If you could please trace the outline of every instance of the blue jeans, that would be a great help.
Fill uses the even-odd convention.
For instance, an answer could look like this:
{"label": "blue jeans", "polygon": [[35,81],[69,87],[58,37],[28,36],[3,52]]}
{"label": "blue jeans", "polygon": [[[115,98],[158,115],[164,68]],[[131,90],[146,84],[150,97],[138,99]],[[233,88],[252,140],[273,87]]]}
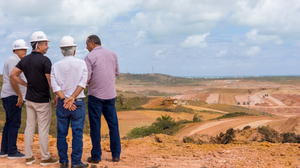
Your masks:
{"label": "blue jeans", "polygon": [[102,151],[101,150],[101,138],[100,134],[101,126],[101,113],[103,113],[103,115],[107,123],[109,128],[110,142],[110,148],[112,153],[112,157],[116,158],[120,157],[121,149],[118,120],[116,112],[115,103],[115,98],[113,99],[105,100],[97,98],[93,96],[89,95],[88,98],[88,110],[90,126],[90,134],[92,142],[92,145],[91,156],[93,160],[101,160]]}
{"label": "blue jeans", "polygon": [[20,127],[21,122],[21,118],[22,104],[21,108],[20,108],[16,106],[17,102],[18,96],[13,95],[5,98],[2,98],[2,102],[6,113],[6,122],[3,129],[1,147],[1,151],[8,154],[9,155],[17,153],[17,147],[16,143],[17,141],[18,131]]}
{"label": "blue jeans", "polygon": [[72,148],[71,161],[72,165],[82,164],[81,163],[82,154],[83,146],[83,131],[85,120],[86,111],[85,108],[85,102],[83,98],[82,101],[80,101],[75,100],[75,104],[77,107],[75,111],[70,111],[64,108],[63,105],[63,101],[59,99],[56,111],[57,119],[57,146],[59,157],[60,163],[67,162],[68,164],[68,157],[67,153],[68,149],[68,145],[66,141],[66,137],[68,134],[69,124],[71,121],[72,134],[73,138],[72,139]]}

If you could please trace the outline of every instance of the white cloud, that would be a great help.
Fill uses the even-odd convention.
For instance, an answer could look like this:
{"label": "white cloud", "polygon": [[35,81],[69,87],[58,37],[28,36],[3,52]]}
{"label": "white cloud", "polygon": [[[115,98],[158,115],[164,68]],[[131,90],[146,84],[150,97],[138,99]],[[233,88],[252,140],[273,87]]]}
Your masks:
{"label": "white cloud", "polygon": [[155,52],[153,58],[156,59],[166,59],[170,52],[165,49],[167,48],[164,48]]}
{"label": "white cloud", "polygon": [[227,50],[221,50],[220,52],[216,54],[216,57],[221,57],[227,54]]}
{"label": "white cloud", "polygon": [[77,48],[76,50],[76,54],[75,57],[77,58],[84,59],[89,52],[88,50],[84,48],[84,49]]}
{"label": "white cloud", "polygon": [[[24,31],[18,30],[20,31],[13,31],[12,33],[8,34],[7,39],[17,40],[18,39],[24,39],[25,37],[29,37],[31,35],[31,31],[22,30]],[[25,39],[25,41],[30,41],[26,39]]]}
{"label": "white cloud", "polygon": [[130,20],[135,29],[147,31],[155,37],[175,35],[181,34],[182,35],[189,35],[203,33],[210,31],[221,19],[226,17],[230,12],[231,6],[234,1],[230,0],[225,2],[225,1],[212,0],[208,1],[197,1],[175,0],[166,0],[162,1],[156,0],[148,0],[142,2],[141,9],[143,9]]}
{"label": "white cloud", "polygon": [[140,46],[147,38],[147,35],[145,31],[139,31],[137,35],[134,39],[134,43],[133,46],[136,47]]}
{"label": "white cloud", "polygon": [[[140,4],[143,0],[103,0],[99,1],[93,0],[56,0],[48,1],[26,0],[27,1],[19,0],[15,0],[13,1],[6,1],[1,3],[0,12],[1,10],[4,14],[8,13],[7,18],[12,17],[17,18],[21,21],[25,20],[32,22],[39,22],[42,24],[58,25],[89,26],[93,26],[97,25],[102,27],[113,21],[119,14],[125,13],[134,10],[136,5]],[[1,12],[0,17],[1,19]]]}
{"label": "white cloud", "polygon": [[253,27],[258,28],[261,30],[268,31],[273,33],[282,34],[289,34],[291,35],[295,33],[300,31],[300,24],[298,24],[300,15],[300,0],[287,0],[289,1],[281,0],[242,0],[240,1],[236,1],[236,3],[232,9],[232,13],[229,19],[234,23],[240,25]]}
{"label": "white cloud", "polygon": [[270,42],[274,42],[275,44],[279,44],[277,45],[284,43],[280,40],[279,36],[275,35],[262,35],[258,34],[259,32],[259,30],[255,29],[251,30],[250,32],[246,33],[246,38],[251,42],[258,43],[262,44]]}
{"label": "white cloud", "polygon": [[185,41],[179,44],[183,48],[198,48],[202,47],[200,48],[207,47],[208,45],[206,41],[205,42],[206,37],[210,34],[208,33],[206,33],[202,35],[196,35],[187,37]]}
{"label": "white cloud", "polygon": [[246,56],[250,57],[255,55],[259,53],[260,53],[261,50],[260,47],[254,46],[256,47],[251,47],[245,50],[245,56]]}

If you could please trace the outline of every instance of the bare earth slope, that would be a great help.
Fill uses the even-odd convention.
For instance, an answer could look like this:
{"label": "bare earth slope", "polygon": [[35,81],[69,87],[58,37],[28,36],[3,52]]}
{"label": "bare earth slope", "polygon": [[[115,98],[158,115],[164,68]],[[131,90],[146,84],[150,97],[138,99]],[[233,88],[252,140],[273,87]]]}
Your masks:
{"label": "bare earth slope", "polygon": [[[99,168],[110,167],[135,168],[154,168],[163,167],[182,168],[189,167],[193,168],[206,167],[278,167],[300,167],[300,163],[299,159],[300,153],[300,144],[273,144],[265,142],[261,143],[244,144],[210,145],[200,145],[184,143],[180,143],[175,139],[169,136],[163,135],[154,135],[149,137],[133,140],[122,140],[122,146],[121,161],[116,163],[111,162],[111,153],[109,150],[109,142],[106,138],[101,142],[103,152],[102,161],[95,166]],[[25,159],[7,160],[7,158],[0,158],[0,168],[17,168],[40,167],[41,158],[38,148],[38,136],[36,136],[34,144],[34,149],[33,153],[36,158],[36,162],[30,166],[25,166]],[[91,143],[89,138],[85,136],[84,139],[84,148],[82,157],[82,161],[85,162],[90,155]],[[56,148],[55,137],[50,140],[50,151],[52,156],[56,158],[58,157]],[[24,135],[19,135],[18,146],[21,152],[24,152],[24,141],[22,137]],[[59,164],[45,166],[48,168],[58,168]],[[71,149],[70,147],[68,152],[70,160]],[[71,145],[71,141],[69,139],[69,145]]]}

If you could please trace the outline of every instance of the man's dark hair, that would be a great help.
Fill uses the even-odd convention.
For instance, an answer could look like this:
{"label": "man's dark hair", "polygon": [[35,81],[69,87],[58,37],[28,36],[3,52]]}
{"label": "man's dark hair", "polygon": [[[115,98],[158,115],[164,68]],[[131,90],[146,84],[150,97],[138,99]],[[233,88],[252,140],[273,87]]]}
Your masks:
{"label": "man's dark hair", "polygon": [[90,44],[93,40],[94,44],[99,45],[101,45],[101,41],[99,37],[96,35],[91,35],[88,37],[88,41]]}
{"label": "man's dark hair", "polygon": [[35,50],[35,47],[37,42],[31,42],[32,50]]}
{"label": "man's dark hair", "polygon": [[35,46],[36,48],[36,43],[38,43],[42,45],[43,45],[44,41],[38,41],[40,42],[34,41],[36,42],[31,42],[32,50],[36,50],[36,49]]}

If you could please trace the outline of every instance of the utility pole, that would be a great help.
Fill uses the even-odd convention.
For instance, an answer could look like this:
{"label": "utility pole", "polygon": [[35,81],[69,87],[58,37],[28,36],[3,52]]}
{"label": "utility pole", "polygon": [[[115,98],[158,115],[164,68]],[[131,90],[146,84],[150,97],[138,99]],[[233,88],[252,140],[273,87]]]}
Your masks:
{"label": "utility pole", "polygon": [[260,100],[260,111],[262,114],[262,100]]}
{"label": "utility pole", "polygon": [[154,74],[154,66],[152,66],[152,74]]}
{"label": "utility pole", "polygon": [[250,96],[248,96],[249,108],[249,115],[250,113]]}

